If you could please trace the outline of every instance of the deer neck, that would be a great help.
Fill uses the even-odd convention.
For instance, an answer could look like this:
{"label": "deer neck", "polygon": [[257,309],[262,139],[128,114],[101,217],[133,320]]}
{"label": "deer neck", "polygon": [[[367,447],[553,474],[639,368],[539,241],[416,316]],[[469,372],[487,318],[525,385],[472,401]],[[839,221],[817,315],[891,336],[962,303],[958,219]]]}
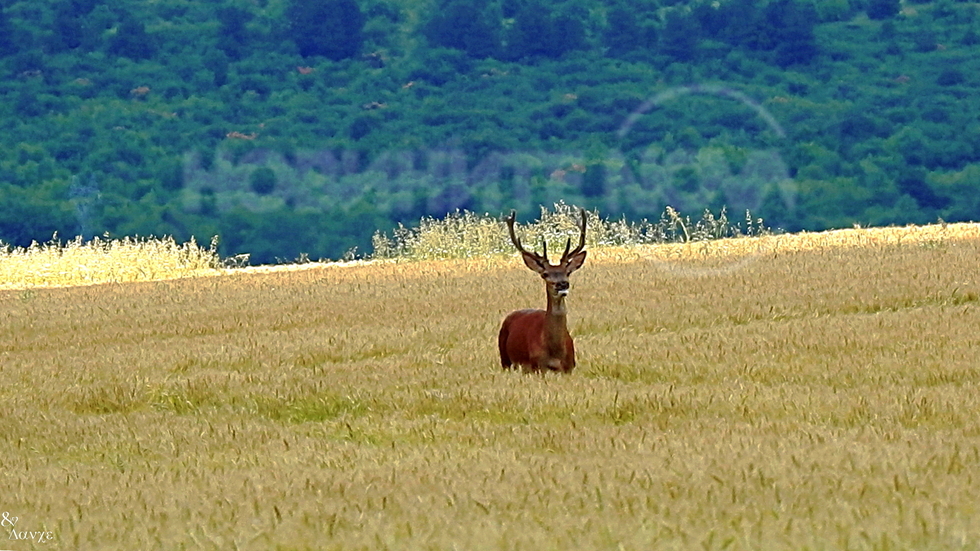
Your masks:
{"label": "deer neck", "polygon": [[564,340],[567,333],[567,312],[564,297],[559,296],[555,298],[549,290],[545,324],[545,339],[548,346],[553,349],[559,349],[564,346]]}
{"label": "deer neck", "polygon": [[565,302],[565,297],[559,296],[554,296],[549,289],[547,300],[547,312],[550,317],[560,317],[563,321],[567,313]]}

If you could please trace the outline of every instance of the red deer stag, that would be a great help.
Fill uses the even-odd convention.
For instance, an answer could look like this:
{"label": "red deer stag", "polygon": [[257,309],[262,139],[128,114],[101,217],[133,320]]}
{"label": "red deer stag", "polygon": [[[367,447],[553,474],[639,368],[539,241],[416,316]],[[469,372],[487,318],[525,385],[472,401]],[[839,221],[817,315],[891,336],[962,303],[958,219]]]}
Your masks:
{"label": "red deer stag", "polygon": [[567,328],[565,299],[569,290],[569,276],[583,265],[587,254],[584,250],[586,231],[586,213],[583,208],[582,212],[580,241],[577,247],[570,252],[571,238],[567,243],[558,265],[551,265],[547,256],[546,242],[543,242],[543,253],[539,255],[524,249],[515,233],[515,214],[513,210],[506,220],[512,242],[520,253],[526,266],[540,275],[545,282],[547,294],[547,310],[528,309],[513,311],[504,319],[499,333],[498,342],[502,366],[506,369],[521,366],[527,371],[540,371],[548,370],[570,373],[575,367],[574,345]]}

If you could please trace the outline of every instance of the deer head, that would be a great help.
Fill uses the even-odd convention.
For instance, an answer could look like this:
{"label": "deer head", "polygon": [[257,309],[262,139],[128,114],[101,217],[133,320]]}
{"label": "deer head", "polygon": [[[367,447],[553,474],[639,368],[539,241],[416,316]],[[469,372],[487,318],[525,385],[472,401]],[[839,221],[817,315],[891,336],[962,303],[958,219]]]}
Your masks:
{"label": "deer head", "polygon": [[512,242],[521,255],[524,262],[527,267],[540,275],[547,285],[549,303],[553,300],[560,302],[568,293],[570,285],[568,277],[584,264],[587,252],[583,250],[585,243],[587,214],[582,208],[579,244],[574,250],[570,250],[571,238],[568,239],[564,252],[557,265],[552,265],[547,256],[547,247],[546,240],[542,239],[542,254],[525,250],[515,232],[516,214],[514,210],[506,220]]}

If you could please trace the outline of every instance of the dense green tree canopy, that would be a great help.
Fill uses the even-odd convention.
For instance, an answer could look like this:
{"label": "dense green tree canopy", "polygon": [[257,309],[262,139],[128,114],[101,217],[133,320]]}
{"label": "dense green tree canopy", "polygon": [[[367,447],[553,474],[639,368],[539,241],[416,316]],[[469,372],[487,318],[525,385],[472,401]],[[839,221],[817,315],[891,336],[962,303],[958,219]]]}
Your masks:
{"label": "dense green tree canopy", "polygon": [[470,0],[449,0],[440,3],[439,8],[426,24],[424,30],[427,37],[432,44],[465,51],[469,55],[476,58],[484,58],[498,55],[501,49],[502,31],[501,17],[492,4],[474,2]]}
{"label": "dense green tree canopy", "polygon": [[525,216],[558,199],[597,209],[609,217],[657,218],[668,204],[696,216],[703,209],[750,210],[776,228],[818,230],[840,226],[980,219],[980,45],[977,3],[948,1],[906,3],[874,0],[677,1],[673,0],[435,0],[284,0],[150,3],[131,0],[10,0],[0,8],[0,118],[0,242],[21,245],[58,236],[169,234],[205,242],[219,233],[222,254],[250,253],[257,262],[369,252],[372,232],[461,208],[497,213],[516,208]]}
{"label": "dense green tree canopy", "polygon": [[365,22],[365,18],[356,0],[290,0],[288,12],[290,35],[304,57],[315,56],[324,56],[333,60],[340,60],[352,57],[359,53],[363,42],[362,31]]}

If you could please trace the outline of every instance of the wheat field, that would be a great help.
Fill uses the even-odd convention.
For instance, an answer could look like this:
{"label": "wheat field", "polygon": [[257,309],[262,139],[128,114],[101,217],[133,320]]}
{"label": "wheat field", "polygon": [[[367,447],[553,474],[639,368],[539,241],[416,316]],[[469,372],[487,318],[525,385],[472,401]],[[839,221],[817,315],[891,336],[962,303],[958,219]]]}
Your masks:
{"label": "wheat field", "polygon": [[536,549],[978,549],[980,537],[980,225],[963,225],[845,231],[626,248],[595,248],[572,280],[568,317],[578,353],[578,368],[569,376],[501,372],[494,345],[499,321],[511,309],[544,306],[543,284],[514,257],[302,266],[289,270],[210,270],[221,276],[54,288],[32,286],[0,291],[0,549]]}

